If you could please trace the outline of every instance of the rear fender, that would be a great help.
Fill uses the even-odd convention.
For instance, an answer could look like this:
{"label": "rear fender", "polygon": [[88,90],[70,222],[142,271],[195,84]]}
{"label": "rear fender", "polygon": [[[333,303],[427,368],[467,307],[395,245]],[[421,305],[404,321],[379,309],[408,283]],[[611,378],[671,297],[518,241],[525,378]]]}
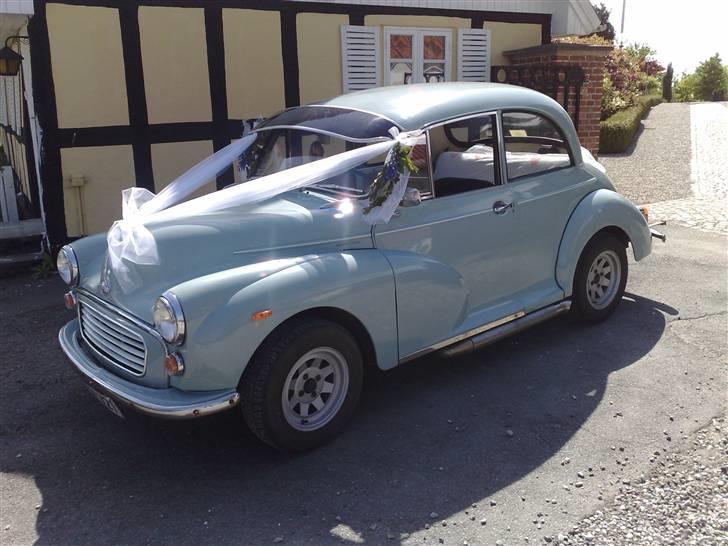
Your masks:
{"label": "rear fender", "polygon": [[626,236],[631,244],[635,260],[639,261],[651,253],[651,236],[647,221],[636,206],[617,192],[607,189],[599,189],[585,196],[572,213],[563,235],[559,249],[556,270],[556,279],[567,297],[571,295],[574,275],[579,257],[589,241],[599,231],[610,228],[620,229]]}

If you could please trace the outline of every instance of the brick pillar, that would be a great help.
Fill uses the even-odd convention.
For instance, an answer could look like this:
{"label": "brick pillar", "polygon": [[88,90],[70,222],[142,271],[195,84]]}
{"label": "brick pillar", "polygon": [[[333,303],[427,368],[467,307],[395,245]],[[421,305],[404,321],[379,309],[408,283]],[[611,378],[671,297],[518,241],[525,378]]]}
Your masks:
{"label": "brick pillar", "polygon": [[[599,146],[600,124],[600,111],[603,86],[604,69],[606,57],[613,48],[609,46],[563,43],[552,43],[539,46],[503,52],[513,65],[537,67],[539,65],[578,66],[584,71],[584,82],[581,89],[579,104],[578,125],[577,130],[581,145],[588,149],[597,157]],[[569,113],[574,120],[576,110],[575,99],[575,92],[572,88],[569,99]],[[556,99],[563,105],[563,98],[560,94]]]}

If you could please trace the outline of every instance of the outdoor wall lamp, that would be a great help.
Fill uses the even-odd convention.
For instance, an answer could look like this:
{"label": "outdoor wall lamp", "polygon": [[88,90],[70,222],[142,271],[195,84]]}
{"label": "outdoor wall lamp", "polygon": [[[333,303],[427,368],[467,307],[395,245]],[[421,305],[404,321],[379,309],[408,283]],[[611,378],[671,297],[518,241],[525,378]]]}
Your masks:
{"label": "outdoor wall lamp", "polygon": [[28,36],[9,36],[5,42],[5,46],[0,51],[0,76],[15,76],[18,74],[23,58],[23,56],[13,50],[10,46],[11,39],[12,40],[20,41],[22,39],[28,39]]}

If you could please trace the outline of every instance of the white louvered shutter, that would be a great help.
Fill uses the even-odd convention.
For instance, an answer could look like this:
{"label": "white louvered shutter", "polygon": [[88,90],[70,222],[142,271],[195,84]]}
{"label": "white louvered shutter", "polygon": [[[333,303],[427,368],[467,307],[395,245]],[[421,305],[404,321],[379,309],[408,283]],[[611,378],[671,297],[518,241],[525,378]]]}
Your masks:
{"label": "white louvered shutter", "polygon": [[462,81],[487,82],[490,81],[490,69],[491,65],[490,60],[491,53],[490,30],[480,29],[458,29],[457,80]]}
{"label": "white louvered shutter", "polygon": [[344,25],[341,29],[343,92],[347,93],[353,91],[371,88],[381,85],[380,55],[380,34],[379,27]]}

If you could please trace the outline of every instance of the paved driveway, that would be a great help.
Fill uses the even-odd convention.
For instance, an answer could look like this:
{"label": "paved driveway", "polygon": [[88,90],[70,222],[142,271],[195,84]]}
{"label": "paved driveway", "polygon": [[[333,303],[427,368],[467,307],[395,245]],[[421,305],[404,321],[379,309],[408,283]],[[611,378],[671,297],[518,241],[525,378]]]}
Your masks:
{"label": "paved driveway", "polygon": [[633,145],[626,153],[599,156],[620,192],[638,204],[649,204],[652,218],[664,220],[705,231],[728,234],[728,136],[728,102],[718,103],[664,103],[656,106],[642,122],[642,126]]}
{"label": "paved driveway", "polygon": [[22,279],[0,281],[0,421],[0,541],[4,544],[206,544],[440,544],[494,544],[526,544],[565,531],[585,515],[603,506],[624,484],[657,466],[664,449],[684,447],[689,433],[723,410],[726,388],[726,240],[721,236],[668,226],[669,244],[656,244],[654,256],[632,267],[627,296],[614,318],[599,326],[581,329],[559,319],[465,358],[450,361],[431,358],[369,378],[357,416],[344,434],[330,445],[304,456],[290,457],[270,451],[244,430],[237,411],[195,422],[173,423],[140,419],[118,420],[92,398],[64,362],[54,336],[70,315],[62,307],[60,282]]}

